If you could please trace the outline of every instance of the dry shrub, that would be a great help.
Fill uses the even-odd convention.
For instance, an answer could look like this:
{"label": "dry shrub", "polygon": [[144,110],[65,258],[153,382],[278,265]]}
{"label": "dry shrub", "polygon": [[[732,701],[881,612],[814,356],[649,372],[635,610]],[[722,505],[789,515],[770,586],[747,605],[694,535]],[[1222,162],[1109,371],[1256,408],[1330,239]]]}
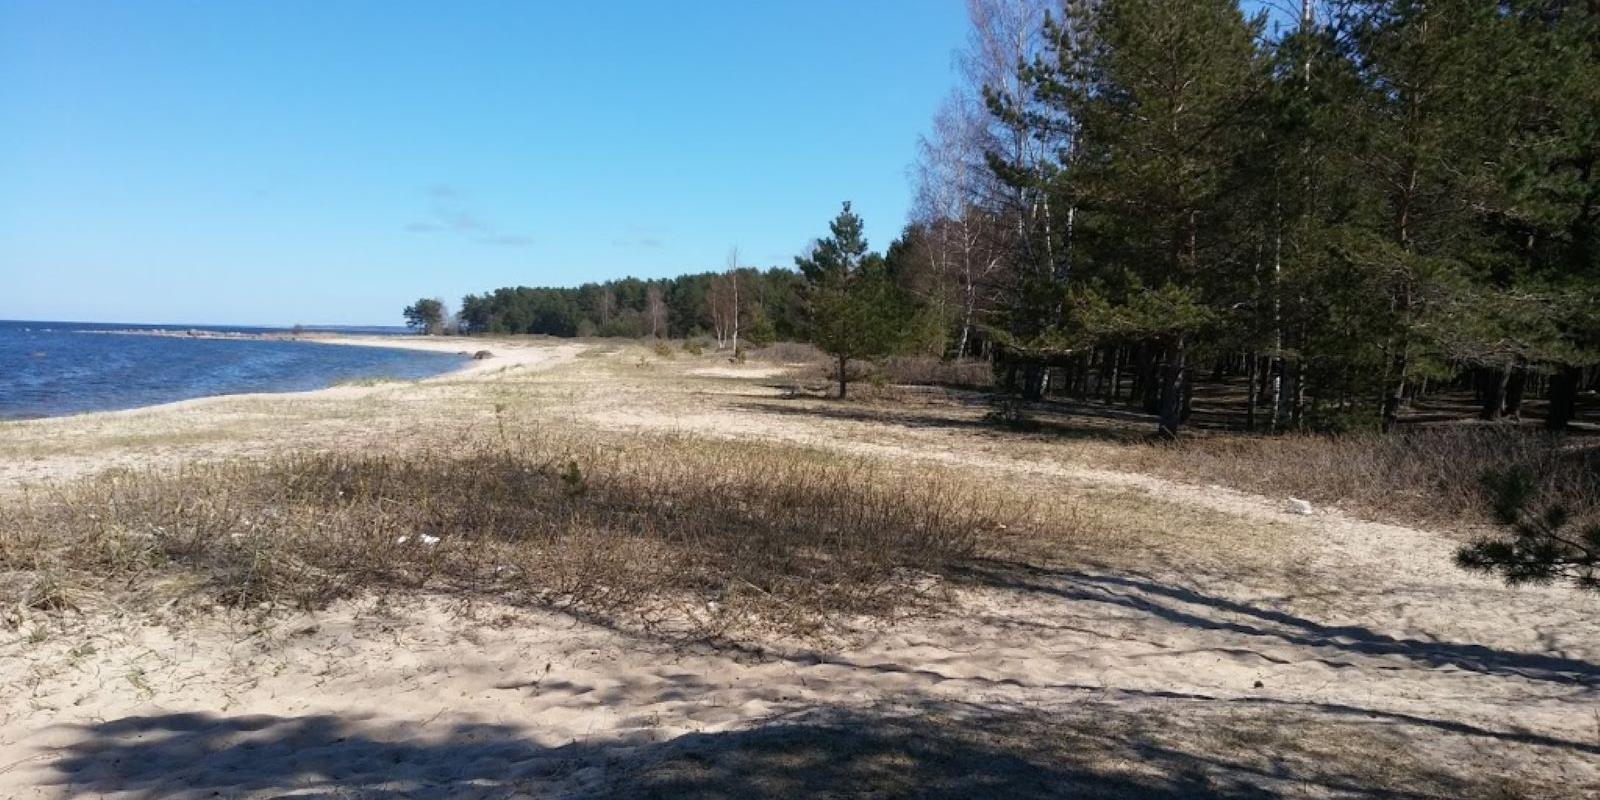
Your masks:
{"label": "dry shrub", "polygon": [[663,437],[622,441],[545,441],[464,452],[402,455],[319,454],[107,476],[25,496],[0,512],[0,589],[6,601],[58,608],[61,581],[138,606],[187,598],[202,605],[314,607],[371,590],[455,591],[616,616],[643,623],[670,619],[708,629],[754,621],[804,630],[836,614],[890,614],[916,602],[932,576],[966,558],[984,532],[1004,528],[1000,501],[933,472],[902,482],[863,462],[792,449]]}
{"label": "dry shrub", "polygon": [[929,356],[898,356],[885,359],[880,366],[888,382],[896,384],[948,386],[970,388],[987,388],[992,384],[993,370],[989,362],[976,359],[947,360]]}
{"label": "dry shrub", "polygon": [[1476,525],[1491,522],[1483,491],[1483,476],[1516,467],[1527,468],[1540,478],[1540,501],[1557,501],[1578,509],[1600,509],[1600,452],[1578,440],[1510,426],[1459,425],[1425,428],[1393,434],[1299,435],[1276,437],[1229,436],[1195,437],[1174,445],[1149,444],[1127,452],[1137,467],[1207,482],[1229,485],[1258,493],[1294,496],[1325,504],[1338,504],[1382,517],[1423,524]]}
{"label": "dry shrub", "polygon": [[776,342],[769,345],[752,349],[749,354],[751,358],[762,361],[784,364],[823,364],[831,362],[831,358],[813,344],[794,342]]}

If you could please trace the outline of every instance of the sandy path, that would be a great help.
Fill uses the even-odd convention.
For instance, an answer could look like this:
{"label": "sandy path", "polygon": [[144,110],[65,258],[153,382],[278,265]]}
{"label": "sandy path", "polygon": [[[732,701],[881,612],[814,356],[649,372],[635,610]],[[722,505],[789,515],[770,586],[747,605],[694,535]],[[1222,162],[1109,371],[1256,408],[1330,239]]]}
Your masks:
{"label": "sandy path", "polygon": [[[1028,481],[1046,491],[1087,493],[1085,503],[1152,515],[1172,528],[1140,570],[985,563],[952,578],[959,600],[947,615],[860,626],[837,645],[770,641],[743,648],[686,647],[550,613],[425,597],[381,608],[347,603],[312,616],[256,622],[236,617],[160,625],[129,619],[91,619],[60,627],[23,625],[0,641],[0,797],[555,797],[795,794],[830,774],[850,786],[887,781],[926,745],[917,792],[929,796],[1073,796],[1080,785],[1118,797],[1600,797],[1600,620],[1594,600],[1557,587],[1512,590],[1449,565],[1453,539],[1428,531],[1364,521],[1325,508],[1308,517],[1287,513],[1284,500],[1008,453],[1002,446],[960,446],[932,431],[865,435],[862,426],[743,413],[701,386],[670,409],[599,376],[569,414],[601,427],[784,441],[898,461],[919,459]],[[1211,533],[1183,529],[1199,520],[1222,525],[1230,541],[1205,553],[1188,550]],[[948,728],[999,738],[1017,724],[1026,732],[989,751]],[[717,379],[751,378],[730,367],[711,367]]]}

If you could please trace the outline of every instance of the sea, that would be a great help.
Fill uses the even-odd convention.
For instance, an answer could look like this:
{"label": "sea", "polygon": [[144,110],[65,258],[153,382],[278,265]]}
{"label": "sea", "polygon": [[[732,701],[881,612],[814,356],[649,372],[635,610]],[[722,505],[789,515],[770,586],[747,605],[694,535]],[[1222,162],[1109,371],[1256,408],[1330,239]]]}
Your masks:
{"label": "sea", "polygon": [[[212,395],[313,390],[346,381],[369,379],[416,379],[441,374],[461,366],[466,357],[449,353],[270,339],[143,335],[138,331],[162,331],[246,334],[290,333],[288,329],[230,326],[156,325],[0,320],[0,419],[24,419],[132,408]],[[405,329],[385,327],[302,328],[307,332],[405,336]]]}

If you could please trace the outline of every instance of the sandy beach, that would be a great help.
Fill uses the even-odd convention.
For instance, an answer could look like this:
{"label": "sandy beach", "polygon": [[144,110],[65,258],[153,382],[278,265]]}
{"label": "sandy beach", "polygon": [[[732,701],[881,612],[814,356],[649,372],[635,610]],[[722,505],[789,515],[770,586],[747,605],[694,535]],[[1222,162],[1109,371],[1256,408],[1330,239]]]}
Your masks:
{"label": "sandy beach", "polygon": [[27,492],[115,468],[160,470],[205,461],[315,451],[399,453],[544,430],[756,443],[1004,481],[1061,497],[1087,530],[1118,530],[1116,547],[1067,543],[1026,567],[990,560],[949,581],[950,606],[893,620],[848,619],[821,637],[747,635],[735,642],[689,642],[550,609],[431,592],[350,599],[313,612],[235,611],[169,617],[100,606],[67,612],[9,609],[0,638],[0,796],[23,798],[283,797],[579,797],[804,795],[847,784],[922,796],[1069,796],[1077,785],[1099,797],[1588,797],[1600,792],[1600,627],[1593,600],[1561,586],[1512,589],[1450,563],[1459,535],[1375,521],[1333,508],[1293,514],[1286,499],[1122,471],[1116,445],[1080,440],[1016,451],[981,428],[960,424],[982,410],[940,405],[922,424],[881,420],[872,407],[788,399],[810,377],[794,368],[677,353],[668,359],[634,343],[333,337],[324,342],[494,353],[440,378],[293,394],[215,397],[132,411],[0,424],[0,487]]}

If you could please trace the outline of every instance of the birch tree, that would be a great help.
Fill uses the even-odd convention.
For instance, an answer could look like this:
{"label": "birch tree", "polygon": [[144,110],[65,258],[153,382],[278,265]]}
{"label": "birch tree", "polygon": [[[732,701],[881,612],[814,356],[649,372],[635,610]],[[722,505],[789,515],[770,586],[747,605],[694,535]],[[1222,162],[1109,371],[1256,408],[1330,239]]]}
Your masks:
{"label": "birch tree", "polygon": [[668,313],[661,286],[656,282],[651,282],[646,289],[646,315],[649,322],[651,338],[660,338],[668,334]]}

